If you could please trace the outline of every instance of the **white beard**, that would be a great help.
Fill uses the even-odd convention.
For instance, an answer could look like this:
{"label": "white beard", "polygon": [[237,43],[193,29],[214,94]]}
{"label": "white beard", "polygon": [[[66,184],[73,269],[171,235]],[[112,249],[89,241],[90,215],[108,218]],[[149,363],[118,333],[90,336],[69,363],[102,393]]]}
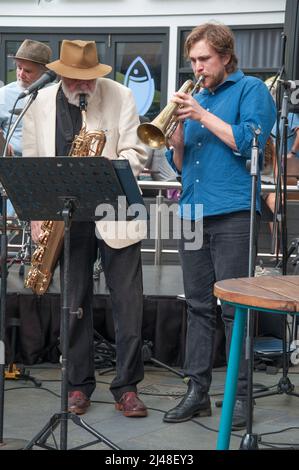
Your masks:
{"label": "white beard", "polygon": [[24,82],[20,79],[17,79],[17,82],[20,88],[23,90],[27,89],[29,86],[28,84],[24,84],[26,83]]}
{"label": "white beard", "polygon": [[88,103],[90,99],[94,96],[96,92],[97,86],[95,86],[95,88],[92,92],[90,91],[79,91],[77,90],[71,93],[65,84],[62,79],[62,88],[63,92],[69,103],[78,107],[79,107],[79,100],[80,94],[85,94],[86,96],[87,103]]}

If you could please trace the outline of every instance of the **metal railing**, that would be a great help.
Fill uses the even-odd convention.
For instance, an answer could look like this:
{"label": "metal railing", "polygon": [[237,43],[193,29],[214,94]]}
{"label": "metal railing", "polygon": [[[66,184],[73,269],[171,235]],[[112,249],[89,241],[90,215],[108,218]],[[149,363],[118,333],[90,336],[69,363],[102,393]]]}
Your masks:
{"label": "metal railing", "polygon": [[[164,197],[162,193],[163,190],[174,189],[181,189],[181,183],[176,181],[172,182],[160,181],[139,180],[138,184],[141,190],[146,189],[155,190],[157,191],[156,200],[156,216],[155,234],[155,238],[154,249],[144,248],[143,247],[141,251],[144,253],[154,253],[154,265],[160,265],[162,256],[163,253],[168,254],[174,254],[178,253],[178,250],[171,250],[163,249],[162,236],[161,229],[162,231],[162,218],[161,207],[164,202]],[[276,186],[271,184],[262,184],[261,189],[262,193],[270,193],[276,191]],[[299,192],[299,185],[287,185],[287,191],[291,193]]]}
{"label": "metal railing", "polygon": [[[162,191],[173,189],[181,190],[181,184],[177,181],[170,182],[164,181],[139,180],[138,184],[141,190],[147,189],[150,190],[155,190],[157,193],[155,197],[155,204],[156,208],[155,213],[155,233],[154,248],[142,248],[142,253],[149,253],[154,255],[154,265],[161,265],[162,254],[173,255],[178,253],[177,249],[163,249],[162,230],[162,213],[161,208],[165,199]],[[275,192],[277,186],[269,184],[264,184],[262,187],[262,192],[265,193]],[[299,191],[299,187],[295,185],[287,186],[288,192],[295,193]],[[22,245],[13,245],[11,243],[16,234],[14,233],[9,241],[9,248],[13,249],[22,247]],[[265,256],[273,256],[273,254],[259,253],[259,255]]]}

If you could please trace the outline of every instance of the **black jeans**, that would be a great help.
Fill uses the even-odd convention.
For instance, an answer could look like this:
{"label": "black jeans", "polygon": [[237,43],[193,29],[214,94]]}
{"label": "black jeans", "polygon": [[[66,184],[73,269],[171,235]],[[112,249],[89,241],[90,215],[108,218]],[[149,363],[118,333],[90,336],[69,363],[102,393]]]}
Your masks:
{"label": "black jeans", "polygon": [[[140,243],[121,249],[110,248],[103,240],[97,240],[95,233],[95,223],[88,223],[72,222],[70,237],[70,307],[72,312],[77,311],[80,306],[83,310],[83,316],[80,320],[74,315],[70,314],[69,371],[69,390],[80,390],[90,397],[96,386],[94,370],[94,342],[92,301],[93,295],[93,264],[95,260],[97,244],[100,248],[101,258],[107,285],[110,290],[115,331],[116,353],[116,376],[113,381],[110,389],[117,402],[125,391],[136,391],[137,383],[143,379],[144,373],[142,354],[141,332],[143,308],[143,293]],[[61,261],[61,284],[63,281],[63,255]]]}
{"label": "black jeans", "polygon": [[[203,245],[201,249],[194,250],[186,249],[184,236],[179,243],[179,249],[183,271],[184,287],[188,311],[186,349],[184,371],[185,375],[191,378],[203,392],[209,392],[212,376],[213,347],[216,324],[216,299],[213,294],[214,282],[226,279],[248,276],[250,221],[250,213],[245,211],[223,215],[204,218],[203,227]],[[234,314],[234,308],[228,305],[222,305],[222,317],[225,325],[227,358],[231,339]],[[244,359],[244,350],[241,360],[237,394],[238,398],[246,396],[247,390],[247,363]]]}

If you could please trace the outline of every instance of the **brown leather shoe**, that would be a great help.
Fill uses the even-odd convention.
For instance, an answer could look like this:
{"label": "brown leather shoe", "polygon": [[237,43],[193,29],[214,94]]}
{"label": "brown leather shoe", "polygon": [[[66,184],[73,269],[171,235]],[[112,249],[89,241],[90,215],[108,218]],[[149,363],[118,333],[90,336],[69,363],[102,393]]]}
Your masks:
{"label": "brown leather shoe", "polygon": [[122,395],[120,400],[115,405],[116,410],[122,411],[124,416],[129,417],[146,417],[148,413],[147,414],[147,409],[145,405],[138,397],[136,392],[127,392]]}
{"label": "brown leather shoe", "polygon": [[78,415],[81,415],[85,413],[90,405],[90,401],[86,395],[83,392],[79,391],[72,391],[68,393],[68,411]]}

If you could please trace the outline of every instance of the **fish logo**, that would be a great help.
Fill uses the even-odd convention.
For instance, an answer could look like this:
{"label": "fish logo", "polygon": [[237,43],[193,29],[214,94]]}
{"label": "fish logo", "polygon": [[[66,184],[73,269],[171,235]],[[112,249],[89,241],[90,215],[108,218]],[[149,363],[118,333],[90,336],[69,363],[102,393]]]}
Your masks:
{"label": "fish logo", "polygon": [[150,70],[143,59],[139,55],[130,65],[128,69],[124,78],[124,85],[131,89],[135,99],[137,110],[139,115],[145,115],[150,108],[153,101],[155,90],[155,84],[154,80],[151,76]]}

